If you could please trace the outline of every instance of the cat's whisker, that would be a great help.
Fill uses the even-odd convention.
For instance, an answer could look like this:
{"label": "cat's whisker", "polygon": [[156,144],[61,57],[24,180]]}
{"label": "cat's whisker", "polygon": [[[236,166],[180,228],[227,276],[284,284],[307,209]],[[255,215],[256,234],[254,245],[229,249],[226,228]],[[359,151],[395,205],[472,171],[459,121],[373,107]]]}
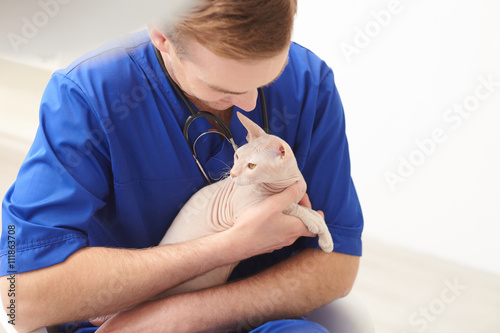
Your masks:
{"label": "cat's whisker", "polygon": [[215,178],[211,177],[213,179],[217,182],[218,181],[223,180],[229,177],[230,175],[230,171],[231,170],[222,172],[219,178]]}
{"label": "cat's whisker", "polygon": [[230,171],[232,168],[231,166],[226,163],[223,160],[217,159],[216,160],[224,164],[225,166],[225,167],[222,172],[220,177],[216,179],[213,180],[218,181],[228,178],[230,175]]}

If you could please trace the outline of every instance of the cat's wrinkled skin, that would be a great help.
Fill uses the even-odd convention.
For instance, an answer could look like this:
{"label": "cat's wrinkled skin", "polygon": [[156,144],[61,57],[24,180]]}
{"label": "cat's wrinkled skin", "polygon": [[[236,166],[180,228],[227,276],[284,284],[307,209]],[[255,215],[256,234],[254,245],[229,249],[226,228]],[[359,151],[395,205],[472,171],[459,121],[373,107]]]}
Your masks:
{"label": "cat's wrinkled skin", "polygon": [[[238,117],[248,132],[247,139],[248,143],[239,148],[236,152],[234,165],[230,172],[230,177],[201,189],[186,203],[166,233],[159,245],[178,243],[198,238],[228,229],[235,223],[239,214],[247,207],[273,194],[278,193],[298,181],[304,181],[290,147],[285,141],[275,136],[266,134],[261,128],[243,115],[238,112]],[[285,209],[284,213],[300,218],[310,231],[319,235],[319,244],[325,252],[331,252],[333,248],[333,242],[329,230],[320,214],[313,210],[294,203]],[[214,286],[225,283],[237,263],[218,268],[168,291],[163,296],[192,291]]]}

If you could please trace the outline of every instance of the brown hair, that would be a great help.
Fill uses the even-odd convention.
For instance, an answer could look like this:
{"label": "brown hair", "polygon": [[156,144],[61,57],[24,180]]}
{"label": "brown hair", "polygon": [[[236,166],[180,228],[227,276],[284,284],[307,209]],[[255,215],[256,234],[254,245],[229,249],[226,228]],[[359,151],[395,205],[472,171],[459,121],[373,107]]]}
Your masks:
{"label": "brown hair", "polygon": [[184,14],[175,18],[173,23],[164,30],[165,35],[181,55],[185,52],[183,41],[190,37],[195,39],[213,53],[223,57],[235,59],[255,59],[275,56],[287,46],[291,39],[294,18],[297,8],[297,0],[203,0],[195,2],[194,6]]}

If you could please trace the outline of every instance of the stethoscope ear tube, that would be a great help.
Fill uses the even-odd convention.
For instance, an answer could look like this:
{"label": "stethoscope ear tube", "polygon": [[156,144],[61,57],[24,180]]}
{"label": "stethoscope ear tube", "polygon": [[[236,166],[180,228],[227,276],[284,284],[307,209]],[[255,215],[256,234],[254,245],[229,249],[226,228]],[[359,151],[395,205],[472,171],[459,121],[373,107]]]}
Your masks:
{"label": "stethoscope ear tube", "polygon": [[261,103],[261,109],[263,121],[263,127],[264,131],[268,134],[270,134],[270,131],[268,117],[266,100],[263,88],[259,86],[258,91],[259,96]]}

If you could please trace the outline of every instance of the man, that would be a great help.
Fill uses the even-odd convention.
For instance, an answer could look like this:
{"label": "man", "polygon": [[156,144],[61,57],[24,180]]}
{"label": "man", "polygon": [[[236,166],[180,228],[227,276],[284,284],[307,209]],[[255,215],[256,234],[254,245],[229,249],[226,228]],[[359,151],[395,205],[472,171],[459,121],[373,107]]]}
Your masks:
{"label": "man", "polygon": [[[255,328],[255,332],[324,331],[319,325],[303,320],[278,320],[285,318],[298,318],[312,310],[348,294],[356,276],[361,250],[362,215],[351,178],[343,111],[330,69],[308,50],[290,42],[296,3],[292,0],[242,1],[204,0],[172,26],[151,25],[149,34],[139,33],[87,55],[53,76],[47,87],[40,107],[40,126],[33,146],[3,204],[2,275],[8,275],[7,261],[8,245],[6,237],[9,226],[16,231],[16,327],[21,331],[92,318],[101,331],[160,332],[243,331]],[[304,197],[305,185],[297,184],[245,211],[232,229],[189,242],[164,246],[156,246],[183,204],[206,181],[195,162],[181,131],[190,112],[164,74],[170,75],[196,109],[217,115],[231,130],[237,145],[244,145],[246,133],[233,115],[240,110],[258,124],[264,123],[257,87],[264,87],[271,133],[284,138],[293,149],[310,190],[301,203],[323,211],[335,243],[335,252],[327,254],[318,249],[317,241],[300,220],[280,213],[285,206]],[[227,285],[153,301],[154,296],[176,285],[217,267],[242,260]],[[207,154],[199,162],[215,178],[233,161],[230,145],[210,144],[202,148]],[[219,125],[205,121],[192,126],[196,136]],[[8,280],[2,278],[2,299],[7,304]]]}

